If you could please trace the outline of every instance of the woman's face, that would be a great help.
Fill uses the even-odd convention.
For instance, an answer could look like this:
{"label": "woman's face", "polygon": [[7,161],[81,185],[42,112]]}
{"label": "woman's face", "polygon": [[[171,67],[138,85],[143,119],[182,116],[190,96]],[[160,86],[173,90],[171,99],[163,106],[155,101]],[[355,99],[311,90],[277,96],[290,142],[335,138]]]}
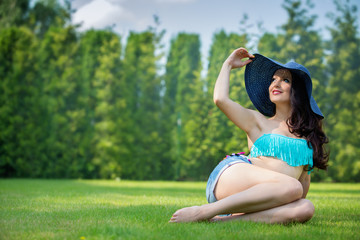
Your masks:
{"label": "woman's face", "polygon": [[287,102],[290,103],[290,99],[292,80],[293,82],[292,76],[290,71],[286,69],[280,69],[275,72],[273,76],[272,81],[269,87],[269,94],[271,102],[276,103],[274,104]]}

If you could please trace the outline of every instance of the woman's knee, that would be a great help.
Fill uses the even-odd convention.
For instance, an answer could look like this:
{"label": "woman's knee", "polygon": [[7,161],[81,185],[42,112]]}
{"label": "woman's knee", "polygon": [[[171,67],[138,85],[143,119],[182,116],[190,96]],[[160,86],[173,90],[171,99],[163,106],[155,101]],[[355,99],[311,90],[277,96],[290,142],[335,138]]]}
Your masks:
{"label": "woman's knee", "polygon": [[299,214],[299,221],[301,222],[305,222],[309,220],[313,217],[315,210],[315,208],[311,201],[310,201],[306,199],[301,199],[302,203],[301,208]]}
{"label": "woman's knee", "polygon": [[288,203],[297,200],[301,198],[303,194],[303,188],[301,184],[297,179],[288,177],[289,178],[284,181],[282,181],[283,186],[282,191],[282,197],[285,203]]}
{"label": "woman's knee", "polygon": [[315,210],[314,206],[311,201],[310,201],[306,199],[301,199],[294,203],[298,204],[297,205],[294,209],[294,210],[290,212],[288,222],[301,222],[301,223],[305,222],[309,220],[313,217]]}

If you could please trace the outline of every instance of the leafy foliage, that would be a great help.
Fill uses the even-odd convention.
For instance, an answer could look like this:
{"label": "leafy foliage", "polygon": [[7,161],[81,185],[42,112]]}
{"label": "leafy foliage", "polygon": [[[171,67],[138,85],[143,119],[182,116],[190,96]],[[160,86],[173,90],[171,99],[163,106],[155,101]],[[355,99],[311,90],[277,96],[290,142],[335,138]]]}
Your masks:
{"label": "leafy foliage", "polygon": [[200,76],[201,67],[200,54],[200,43],[199,36],[195,34],[180,33],[171,43],[171,49],[167,61],[165,79],[166,93],[165,91],[162,117],[164,132],[165,142],[169,150],[167,166],[171,162],[175,179],[183,179],[187,177],[196,178],[202,165],[198,163],[202,153],[201,149],[204,129],[203,119],[206,114],[206,110],[202,106],[204,99],[203,83]]}
{"label": "leafy foliage", "polygon": [[358,159],[360,142],[360,82],[360,39],[358,38],[356,22],[358,18],[356,13],[356,9],[348,5],[343,5],[337,2],[337,7],[340,15],[334,17],[334,26],[330,28],[332,40],[329,44],[331,55],[327,56],[328,67],[328,71],[330,75],[329,87],[327,88],[327,92],[331,99],[328,103],[328,115],[330,142],[332,158],[330,170],[331,177],[338,181],[360,181],[360,160]]}

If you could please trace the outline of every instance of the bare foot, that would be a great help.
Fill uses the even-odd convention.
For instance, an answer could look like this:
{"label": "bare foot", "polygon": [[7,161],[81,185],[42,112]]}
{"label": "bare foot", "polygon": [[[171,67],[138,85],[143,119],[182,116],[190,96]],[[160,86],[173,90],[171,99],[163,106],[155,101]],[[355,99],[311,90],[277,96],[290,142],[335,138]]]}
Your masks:
{"label": "bare foot", "polygon": [[208,219],[202,215],[202,207],[200,206],[192,206],[194,207],[189,207],[178,210],[174,213],[169,222],[171,223],[184,222],[196,222],[206,220]]}

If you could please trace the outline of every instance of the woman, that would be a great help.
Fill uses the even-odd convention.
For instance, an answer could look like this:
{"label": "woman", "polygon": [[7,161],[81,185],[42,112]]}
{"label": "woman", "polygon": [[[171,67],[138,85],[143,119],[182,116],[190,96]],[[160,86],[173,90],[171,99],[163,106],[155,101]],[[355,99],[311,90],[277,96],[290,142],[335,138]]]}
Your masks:
{"label": "woman", "polygon": [[[322,130],[321,123],[323,116],[311,94],[312,86],[310,75],[307,69],[301,65],[294,62],[290,62],[284,65],[258,54],[253,55],[243,48],[238,48],[230,55],[223,65],[215,85],[214,94],[214,102],[226,115],[233,123],[246,132],[250,151],[249,157],[239,154],[228,156],[214,169],[209,178],[206,191],[209,204],[180,209],[173,214],[169,222],[187,222],[207,220],[216,221],[239,220],[272,223],[304,222],[310,219],[314,213],[314,206],[310,201],[305,199],[310,185],[310,172],[313,167],[326,170],[328,158],[323,146],[327,141],[327,137]],[[229,79],[231,69],[245,67],[245,83],[248,95],[259,112],[245,108],[229,99]],[[227,216],[216,216],[223,214],[231,214]]]}

